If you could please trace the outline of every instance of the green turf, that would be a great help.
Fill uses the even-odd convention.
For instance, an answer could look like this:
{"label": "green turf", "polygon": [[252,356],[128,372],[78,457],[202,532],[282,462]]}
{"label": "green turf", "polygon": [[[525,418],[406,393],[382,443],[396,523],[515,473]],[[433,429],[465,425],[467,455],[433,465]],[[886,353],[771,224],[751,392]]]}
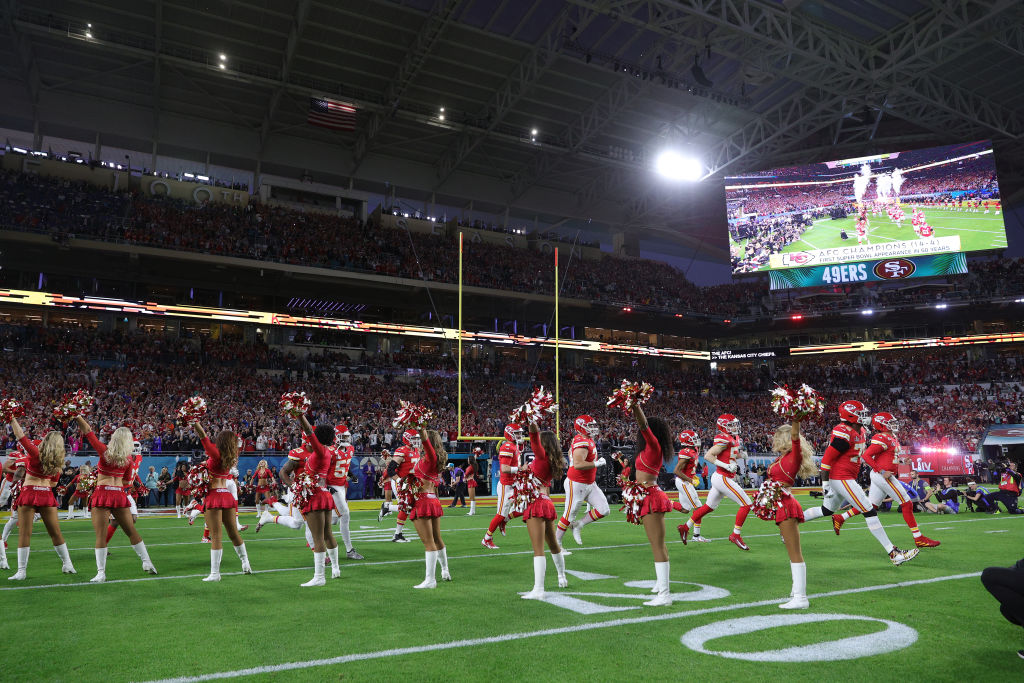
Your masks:
{"label": "green turf", "polygon": [[[961,240],[961,249],[966,252],[1007,248],[1007,241],[1002,214],[948,210],[924,207],[927,223],[934,228],[935,237],[959,235]],[[780,253],[789,253],[812,250],[817,250],[856,245],[856,215],[837,220],[826,218],[820,219],[796,241],[783,248]],[[906,217],[900,228],[883,213],[876,216],[869,215],[869,237],[872,244],[918,239],[910,222],[912,205],[903,204]],[[849,239],[843,240],[840,235],[842,229],[847,232]],[[768,271],[769,267],[766,262],[758,271]],[[745,249],[745,243],[739,246]]]}
{"label": "green turf", "polygon": [[[701,583],[729,590],[729,597],[585,616],[553,605],[518,598],[532,583],[532,566],[524,524],[513,522],[498,551],[487,551],[478,543],[494,508],[482,508],[474,518],[451,512],[442,521],[454,581],[424,592],[411,589],[423,576],[423,551],[410,528],[410,544],[388,543],[393,516],[378,526],[374,512],[354,512],[355,545],[367,558],[365,562],[342,561],[342,577],[317,590],[298,587],[311,576],[311,557],[300,532],[277,526],[244,533],[256,576],[225,574],[220,584],[200,581],[208,571],[208,546],[198,543],[201,530],[173,518],[143,519],[139,526],[161,575],[147,578],[122,534],[115,537],[104,585],[87,584],[95,569],[88,521],[63,524],[79,575],[64,577],[39,524],[25,589],[0,581],[0,600],[9,628],[0,650],[4,681],[127,681],[212,673],[493,636],[499,641],[425,652],[373,656],[363,660],[243,677],[247,680],[509,680],[532,676],[565,680],[658,679],[762,680],[784,676],[791,680],[960,680],[967,671],[974,680],[1015,681],[1024,669],[1014,651],[1024,646],[1024,633],[1004,620],[976,577],[817,598],[812,594],[977,572],[988,565],[1010,565],[1024,554],[1024,516],[969,514],[954,516],[918,515],[922,531],[943,543],[895,569],[859,517],[847,523],[838,539],[825,519],[801,525],[812,611],[891,619],[918,630],[918,642],[898,652],[843,661],[800,663],[755,663],[696,653],[681,645],[680,636],[696,627],[725,619],[782,613],[774,604],[746,607],[747,603],[786,597],[791,586],[788,559],[773,525],[750,516],[743,531],[752,551],[743,552],[726,541],[736,507],[727,501],[703,523],[714,543],[682,545],[673,531],[682,516],[668,515],[673,580]],[[617,512],[586,528],[582,549],[566,537],[568,569],[617,577],[587,581],[570,576],[570,591],[636,594],[638,599],[575,596],[600,605],[637,607],[647,590],[623,586],[626,581],[653,580],[652,558],[643,533]],[[790,626],[707,642],[708,648],[748,652],[819,643],[879,631],[881,624],[859,621]],[[516,639],[506,635],[674,613],[679,618]],[[912,538],[898,513],[880,515],[896,545],[909,546]],[[239,560],[226,548],[222,570],[236,573]],[[555,573],[549,562],[547,589],[556,594]],[[686,614],[713,607],[716,613]],[[679,583],[676,592],[696,590]]]}

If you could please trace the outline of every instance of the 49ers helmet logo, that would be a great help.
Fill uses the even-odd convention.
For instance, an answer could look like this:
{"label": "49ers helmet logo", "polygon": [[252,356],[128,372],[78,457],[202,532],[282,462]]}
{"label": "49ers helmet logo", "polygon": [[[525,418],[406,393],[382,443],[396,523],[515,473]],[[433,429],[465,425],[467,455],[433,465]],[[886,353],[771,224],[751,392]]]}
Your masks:
{"label": "49ers helmet logo", "polygon": [[883,279],[891,280],[909,278],[916,270],[916,265],[912,260],[901,258],[895,258],[877,262],[873,269],[876,276]]}

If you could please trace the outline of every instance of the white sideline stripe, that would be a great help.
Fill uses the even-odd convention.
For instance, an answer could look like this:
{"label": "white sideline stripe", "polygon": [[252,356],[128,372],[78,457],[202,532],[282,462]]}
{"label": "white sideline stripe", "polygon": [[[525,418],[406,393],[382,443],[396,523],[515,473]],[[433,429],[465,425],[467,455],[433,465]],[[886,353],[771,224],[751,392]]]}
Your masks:
{"label": "white sideline stripe", "polygon": [[[187,683],[230,678],[326,666],[419,653],[470,647],[487,644],[494,644],[537,637],[572,633],[676,619],[780,604],[789,600],[788,598],[774,599],[640,617],[614,619],[605,621],[527,632],[516,632],[494,636],[418,646],[344,655],[337,657],[257,667],[185,677],[159,679],[148,683]],[[980,577],[981,571],[932,578],[833,591],[810,595],[807,599],[817,599],[970,578]]]}

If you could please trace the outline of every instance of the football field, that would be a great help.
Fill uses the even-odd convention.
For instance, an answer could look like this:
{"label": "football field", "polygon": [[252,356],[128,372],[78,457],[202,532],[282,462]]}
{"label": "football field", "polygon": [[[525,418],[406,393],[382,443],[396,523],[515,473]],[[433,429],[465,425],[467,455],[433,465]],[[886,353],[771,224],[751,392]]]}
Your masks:
{"label": "football field", "polygon": [[[525,524],[511,521],[497,551],[484,549],[479,543],[494,508],[484,505],[473,518],[447,508],[442,526],[454,580],[429,591],[411,588],[423,579],[424,550],[408,524],[409,544],[390,543],[394,515],[378,525],[374,511],[353,511],[353,542],[365,561],[341,561],[342,577],[321,588],[299,588],[312,574],[312,559],[301,532],[271,524],[255,535],[255,514],[242,515],[252,526],[244,535],[255,575],[240,576],[237,556],[225,547],[221,583],[202,583],[209,569],[209,546],[200,543],[201,521],[191,528],[175,517],[144,517],[138,525],[160,574],[148,577],[120,531],[112,543],[105,584],[88,584],[95,570],[89,521],[62,523],[79,575],[63,576],[41,524],[37,524],[26,582],[0,581],[0,601],[8,632],[0,648],[4,681],[144,681],[168,679],[272,681],[403,680],[705,680],[890,681],[929,680],[1019,680],[1024,664],[1014,652],[1024,646],[1024,631],[1006,622],[977,576],[986,565],[1011,565],[1024,555],[1024,515],[917,515],[923,532],[943,544],[896,568],[857,516],[836,537],[827,518],[801,525],[811,606],[792,613],[777,609],[790,592],[789,562],[775,525],[750,516],[743,530],[749,553],[726,542],[737,507],[727,501],[704,520],[704,532],[713,543],[682,545],[674,528],[685,518],[675,513],[666,516],[676,602],[671,607],[642,607],[654,578],[651,553],[642,529],[628,524],[619,510],[584,529],[582,548],[567,534],[569,588],[560,590],[549,558],[546,602],[522,600],[518,595],[532,586],[532,564]],[[911,535],[898,512],[879,515],[897,546],[911,547]]]}
{"label": "football field", "polygon": [[[1002,249],[1007,247],[1005,228],[1002,214],[961,212],[953,210],[924,208],[927,223],[933,227],[935,237],[960,236],[961,250],[966,252],[982,250]],[[852,215],[843,219],[833,220],[829,218],[818,219],[799,239],[783,248],[779,253],[789,253],[857,245],[856,216]],[[899,226],[883,213],[876,216],[869,215],[869,241],[874,244],[918,239],[910,222],[912,206],[903,204],[906,220]],[[746,241],[731,243],[735,246],[745,247]],[[770,270],[767,263],[757,271]],[[841,234],[845,229],[848,239],[842,239]]]}

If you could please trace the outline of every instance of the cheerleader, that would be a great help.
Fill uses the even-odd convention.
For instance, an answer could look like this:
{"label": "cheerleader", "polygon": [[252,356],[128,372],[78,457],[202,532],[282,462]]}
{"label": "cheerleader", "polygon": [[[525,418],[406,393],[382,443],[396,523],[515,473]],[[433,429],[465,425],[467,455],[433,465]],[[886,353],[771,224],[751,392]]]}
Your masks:
{"label": "cheerleader", "polygon": [[465,476],[469,499],[469,510],[466,516],[471,516],[475,515],[476,505],[476,495],[477,481],[476,476],[479,470],[479,457],[484,453],[480,447],[476,447],[468,460],[465,472]]}
{"label": "cheerleader", "polygon": [[[4,469],[4,481],[8,483],[7,498],[2,501],[4,505],[16,492],[15,473],[19,467],[25,468],[27,464],[27,453],[19,442],[17,449],[11,450],[5,462]],[[0,557],[0,569],[9,569],[5,555],[8,538],[18,525],[18,517],[15,512],[17,506],[11,500],[12,504],[9,517],[4,526],[1,534],[3,553]],[[32,443],[38,448],[41,442],[33,439]],[[36,513],[34,521],[41,519],[40,514]]]}
{"label": "cheerleader", "polygon": [[378,516],[378,523],[382,521],[391,511],[393,496],[393,477],[387,473],[393,457],[392,452],[384,448],[381,452],[380,468],[381,474],[378,484],[382,490],[384,498]]}
{"label": "cheerleader", "polygon": [[797,477],[810,478],[819,472],[812,459],[814,449],[801,432],[799,419],[795,419],[789,424],[778,427],[773,436],[772,451],[779,455],[768,468],[768,480],[782,484],[782,496],[775,511],[775,521],[781,532],[791,564],[792,584],[791,600],[778,606],[782,609],[806,609],[809,605],[806,590],[806,566],[803,558],[799,535],[798,524],[804,522],[804,513],[798,501],[791,495],[789,487],[793,485]]}
{"label": "cheerleader", "polygon": [[417,589],[436,589],[435,571],[437,562],[441,564],[443,581],[452,581],[449,571],[446,548],[441,537],[441,517],[445,514],[435,491],[440,482],[440,474],[446,467],[448,457],[437,431],[420,428],[419,437],[423,449],[412,471],[412,476],[417,480],[419,491],[409,515],[425,548],[426,575],[424,581],[413,587]]}
{"label": "cheerleader", "polygon": [[567,587],[564,556],[557,535],[557,513],[549,495],[551,482],[563,478],[567,464],[559,443],[554,433],[548,430],[540,432],[535,421],[529,421],[529,437],[534,457],[529,466],[531,473],[540,483],[540,494],[528,502],[523,514],[530,538],[533,551],[534,575],[534,586],[532,591],[521,595],[523,599],[543,599],[546,569],[546,560],[544,554],[544,544],[546,539],[558,576],[558,587],[563,588]]}
{"label": "cheerleader", "polygon": [[77,573],[71,561],[66,543],[60,531],[56,499],[52,490],[59,479],[65,456],[65,447],[62,435],[55,431],[48,432],[38,447],[24,433],[16,418],[12,417],[10,424],[14,436],[22,445],[26,454],[17,464],[16,470],[12,470],[10,460],[5,464],[4,471],[13,475],[12,481],[23,476],[21,489],[12,505],[12,514],[17,507],[19,536],[17,554],[17,571],[8,580],[22,580],[26,578],[32,530],[36,514],[40,515],[53,544],[54,549],[62,561],[62,572],[68,574]]}
{"label": "cheerleader", "polygon": [[255,482],[255,488],[256,492],[255,499],[256,515],[261,515],[261,500],[269,507],[276,501],[276,497],[273,492],[276,492],[276,485],[273,474],[269,468],[268,463],[265,459],[260,460],[254,473],[252,478]]}
{"label": "cheerleader", "polygon": [[130,482],[124,482],[126,473],[130,472],[133,465],[133,434],[127,427],[120,427],[113,432],[108,444],[101,443],[86,420],[80,416],[76,416],[77,425],[82,435],[99,456],[96,472],[96,485],[90,500],[91,519],[96,536],[95,554],[97,573],[90,581],[94,583],[106,581],[107,539],[107,522],[112,515],[130,539],[132,548],[142,562],[143,571],[152,574],[157,573],[150,559],[146,546],[133,523],[126,487]]}
{"label": "cheerleader", "polygon": [[241,564],[242,574],[253,574],[237,522],[237,511],[238,501],[228,484],[233,481],[231,473],[237,463],[240,447],[239,437],[231,430],[222,430],[218,435],[216,444],[212,443],[200,422],[191,423],[208,457],[204,464],[210,474],[209,489],[202,503],[205,524],[210,533],[211,551],[211,572],[203,581],[212,582],[221,580],[220,567],[223,553],[222,532],[226,530]]}
{"label": "cheerleader", "polygon": [[183,509],[188,503],[190,495],[187,482],[187,478],[186,463],[180,461],[175,467],[173,481],[175,485],[175,506],[177,519],[183,517]]}
{"label": "cheerleader", "polygon": [[663,419],[655,417],[648,420],[637,402],[631,409],[639,428],[637,443],[643,445],[635,463],[635,475],[637,488],[643,497],[638,513],[648,538],[654,557],[656,580],[656,597],[644,603],[648,606],[666,606],[672,603],[670,587],[670,566],[665,537],[664,514],[673,510],[672,503],[656,482],[663,465],[664,453],[672,453],[673,443],[671,432]]}
{"label": "cheerleader", "polygon": [[68,511],[66,519],[70,520],[75,518],[75,507],[87,508],[88,504],[88,492],[81,488],[81,482],[91,474],[91,468],[87,465],[83,464],[79,469],[79,471],[71,481],[69,487],[73,486],[75,489],[69,500]]}
{"label": "cheerleader", "polygon": [[[332,531],[331,518],[335,503],[326,481],[331,462],[330,448],[336,439],[333,426],[319,425],[314,429],[303,414],[298,419],[303,432],[308,435],[311,452],[302,465],[302,471],[313,479],[313,493],[301,503],[300,509],[313,540],[314,566],[314,578],[300,586],[305,587],[325,586],[325,563],[330,558],[333,578],[341,577],[338,562],[338,545]],[[281,480],[289,486],[294,482],[293,472],[299,472],[298,461],[289,459],[280,474]]]}

